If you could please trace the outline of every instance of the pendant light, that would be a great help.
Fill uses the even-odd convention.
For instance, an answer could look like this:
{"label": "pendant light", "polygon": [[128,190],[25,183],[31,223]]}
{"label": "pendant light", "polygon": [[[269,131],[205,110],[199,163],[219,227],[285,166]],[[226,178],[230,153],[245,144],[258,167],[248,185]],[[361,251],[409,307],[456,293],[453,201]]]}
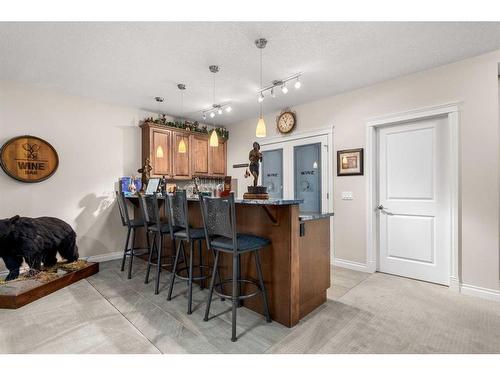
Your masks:
{"label": "pendant light", "polygon": [[[162,146],[160,145],[157,146],[155,153],[156,158],[161,159],[164,157],[164,151]],[[158,104],[158,117],[160,117],[161,110],[160,105],[164,102],[164,98],[156,95],[155,100]]]}
{"label": "pendant light", "polygon": [[[183,115],[184,115],[183,108],[183,93],[186,88],[185,84],[178,84],[177,86],[181,93],[181,124],[184,120]],[[181,153],[186,153],[187,151],[186,142],[185,144],[184,137],[182,137],[179,143],[178,148],[178,152]]]}
{"label": "pendant light", "polygon": [[[215,120],[212,121],[213,129],[210,137],[209,144],[212,147],[217,147],[219,146],[219,142],[217,133],[215,127]],[[213,77],[213,103],[215,103],[215,74],[220,71],[219,70],[219,66],[215,65],[211,65],[210,67],[209,65],[209,70],[214,74]],[[210,114],[210,118],[214,119],[215,115],[215,111]]]}
{"label": "pendant light", "polygon": [[[256,137],[261,138],[266,137],[267,133],[266,126],[262,113],[262,109],[263,95],[259,96],[260,113],[259,118],[256,129]],[[260,49],[260,89],[262,90],[263,86],[262,85],[262,56],[263,50],[266,46],[267,40],[263,38],[255,40],[255,44],[258,49]]]}

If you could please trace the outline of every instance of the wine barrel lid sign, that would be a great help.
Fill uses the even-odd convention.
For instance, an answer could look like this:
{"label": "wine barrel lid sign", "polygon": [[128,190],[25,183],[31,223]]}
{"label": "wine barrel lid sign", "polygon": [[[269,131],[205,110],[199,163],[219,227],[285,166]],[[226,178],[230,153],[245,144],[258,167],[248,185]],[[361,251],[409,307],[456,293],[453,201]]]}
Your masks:
{"label": "wine barrel lid sign", "polygon": [[42,139],[34,136],[25,135],[17,137],[11,139],[4,144],[0,150],[0,164],[3,170],[11,177],[22,182],[33,183],[45,180],[52,176],[58,168],[59,160],[57,152],[49,143]]}

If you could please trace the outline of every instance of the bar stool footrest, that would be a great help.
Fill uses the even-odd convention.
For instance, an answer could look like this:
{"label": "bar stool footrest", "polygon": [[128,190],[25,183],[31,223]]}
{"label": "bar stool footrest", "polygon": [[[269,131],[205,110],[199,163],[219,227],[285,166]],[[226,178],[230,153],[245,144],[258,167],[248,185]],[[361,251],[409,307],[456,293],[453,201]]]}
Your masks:
{"label": "bar stool footrest", "polygon": [[[181,267],[183,268],[178,268],[175,274],[176,278],[178,278],[182,280],[186,281],[190,280],[188,276],[181,276],[180,273],[182,271],[188,271],[190,267]],[[190,279],[194,281],[205,280],[211,277],[210,272],[208,272],[207,275],[191,277],[193,278]],[[199,268],[210,270],[212,269],[212,267],[205,265],[193,265],[193,269],[201,269]]]}
{"label": "bar stool footrest", "polygon": [[[241,295],[237,297],[237,300],[242,300],[250,298],[255,296],[263,292],[258,282],[253,280],[243,279],[238,279],[238,285],[243,284],[249,284],[253,285],[257,287],[256,291],[245,295]],[[215,284],[214,287],[213,293],[214,293],[220,297],[231,300],[232,301],[233,300],[233,296],[222,293],[217,290],[217,288],[219,288],[223,291],[222,285],[232,283],[232,279],[225,279],[220,282]]]}
{"label": "bar stool footrest", "polygon": [[[163,263],[159,266],[164,267],[169,267],[173,266],[173,262],[171,263]],[[148,264],[152,266],[156,266],[158,265],[156,260],[152,260],[151,262],[145,262]],[[166,256],[164,257],[171,260],[175,258],[174,256]]]}

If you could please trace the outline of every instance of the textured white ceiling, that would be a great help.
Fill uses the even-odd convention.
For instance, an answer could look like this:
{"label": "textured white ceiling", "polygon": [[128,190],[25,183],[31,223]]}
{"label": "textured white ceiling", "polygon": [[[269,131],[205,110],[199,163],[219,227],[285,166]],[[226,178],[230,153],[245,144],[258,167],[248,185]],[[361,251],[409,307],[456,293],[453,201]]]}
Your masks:
{"label": "textured white ceiling", "polygon": [[[186,83],[184,110],[186,117],[201,120],[199,110],[211,105],[212,76],[208,69],[211,64],[218,64],[222,69],[217,75],[216,102],[232,101],[233,113],[216,118],[218,123],[227,125],[258,115],[257,91],[259,86],[259,52],[254,43],[255,38],[264,37],[269,41],[264,53],[264,83],[303,71],[302,88],[296,92],[292,87],[288,94],[264,100],[264,112],[269,112],[343,92],[409,73],[426,69],[500,48],[500,23],[417,23],[331,22],[317,23],[269,22],[235,23],[213,22],[189,22],[185,23],[0,23],[0,80],[21,82],[61,90],[67,93],[89,97],[112,103],[180,115],[180,97],[176,83]],[[165,101],[160,108],[154,100],[154,96],[163,96]]]}

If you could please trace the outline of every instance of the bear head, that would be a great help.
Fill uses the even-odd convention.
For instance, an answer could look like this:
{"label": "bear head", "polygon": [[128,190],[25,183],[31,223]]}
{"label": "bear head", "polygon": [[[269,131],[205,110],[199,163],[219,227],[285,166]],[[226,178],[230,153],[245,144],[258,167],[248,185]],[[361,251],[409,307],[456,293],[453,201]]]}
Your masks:
{"label": "bear head", "polygon": [[0,241],[6,238],[11,232],[13,225],[14,225],[18,222],[20,218],[19,215],[17,215],[9,219],[4,219],[0,220]]}

